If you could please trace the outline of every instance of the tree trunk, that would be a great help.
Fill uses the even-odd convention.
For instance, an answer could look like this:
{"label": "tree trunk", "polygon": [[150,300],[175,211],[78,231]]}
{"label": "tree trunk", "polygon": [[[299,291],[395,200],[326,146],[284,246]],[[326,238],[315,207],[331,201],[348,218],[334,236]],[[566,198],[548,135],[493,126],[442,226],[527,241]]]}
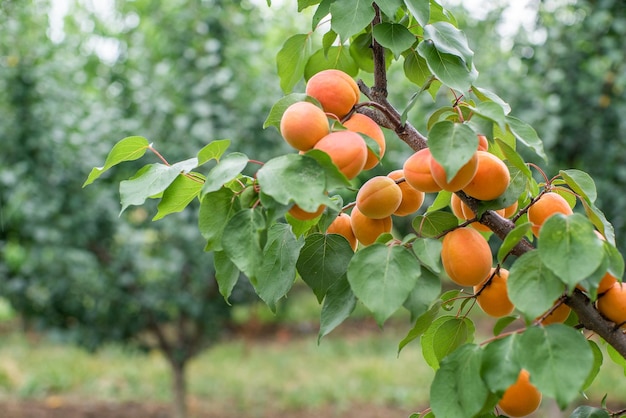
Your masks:
{"label": "tree trunk", "polygon": [[176,361],[170,360],[170,364],[172,371],[172,396],[173,418],[187,418],[187,409],[186,396],[187,392],[186,381],[186,361]]}

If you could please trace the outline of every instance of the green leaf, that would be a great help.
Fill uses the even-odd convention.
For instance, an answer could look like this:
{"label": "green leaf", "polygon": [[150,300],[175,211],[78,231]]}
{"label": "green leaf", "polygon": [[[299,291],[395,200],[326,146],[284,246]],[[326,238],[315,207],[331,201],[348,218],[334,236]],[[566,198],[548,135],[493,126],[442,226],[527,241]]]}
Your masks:
{"label": "green leaf", "polygon": [[298,0],[298,12],[300,12],[305,9],[309,7],[320,3],[320,0]]}
{"label": "green leaf", "polygon": [[507,283],[509,298],[519,311],[523,313],[527,319],[533,319],[543,314],[551,307],[564,291],[564,286],[557,276],[548,269],[542,262],[538,251],[534,250],[526,253],[519,257],[510,268]]}
{"label": "green leaf", "polygon": [[351,181],[347,179],[345,175],[339,171],[338,167],[334,164],[328,154],[320,150],[314,149],[306,152],[305,156],[315,159],[322,169],[326,177],[326,186],[327,190],[331,190],[337,188],[351,187],[352,185]]}
{"label": "green leaf", "polygon": [[499,318],[498,319],[494,325],[493,330],[493,335],[496,336],[500,335],[505,328],[512,323],[518,319],[519,319],[519,316],[515,316],[511,315],[512,316],[507,316]]}
{"label": "green leaf", "polygon": [[532,179],[532,173],[529,167],[518,153],[506,142],[499,138],[495,138],[497,144],[509,163],[511,164],[527,177],[527,178]]}
{"label": "green leaf", "polygon": [[610,359],[617,365],[623,368],[623,372],[625,377],[626,375],[626,359],[614,348],[610,345],[606,346],[607,355],[608,354]]}
{"label": "green leaf", "polygon": [[603,241],[595,234],[593,226],[589,220],[581,214],[576,213],[569,216],[558,214],[549,217],[541,227],[538,242],[538,249],[542,263],[558,277],[571,289],[578,283],[594,272],[601,264],[604,256]]}
{"label": "green leaf", "polygon": [[201,192],[202,197],[208,193],[218,190],[228,182],[236,178],[243,170],[249,162],[249,158],[244,154],[236,152],[225,155],[218,164],[210,170],[208,174]]}
{"label": "green leaf", "polygon": [[413,83],[421,87],[431,78],[432,74],[424,58],[419,55],[416,50],[412,50],[404,57],[403,69],[406,77]]}
{"label": "green leaf", "polygon": [[534,129],[528,124],[512,116],[506,115],[506,121],[509,129],[516,139],[532,150],[546,162],[548,159],[543,148],[543,144],[541,140]]}
{"label": "green leaf", "polygon": [[445,170],[449,182],[465,164],[470,160],[477,150],[478,144],[478,138],[474,131],[466,125],[449,121],[442,121],[435,124],[429,132],[429,147],[433,157]]}
{"label": "green leaf", "polygon": [[483,101],[490,101],[500,105],[504,113],[508,115],[511,110],[510,105],[497,95],[489,90],[482,88],[478,87],[474,85],[472,88],[472,92],[477,96],[479,100]]}
{"label": "green leaf", "polygon": [[492,102],[486,101],[488,102],[480,102],[475,106],[468,106],[474,113],[483,117],[495,123],[504,131],[506,128],[505,113],[503,109],[498,103]]}
{"label": "green leaf", "polygon": [[350,245],[346,239],[336,234],[324,234],[316,233],[308,236],[301,251],[296,264],[298,272],[302,278],[313,291],[320,303],[324,298],[327,292],[340,278],[346,274],[349,263],[354,253]]}
{"label": "green leaf", "polygon": [[257,179],[263,193],[270,196],[280,204],[287,205],[294,202],[306,212],[315,212],[321,204],[333,204],[326,193],[326,175],[316,160],[305,155],[295,154],[287,154],[271,159],[257,171]]}
{"label": "green leaf", "polygon": [[106,171],[112,167],[122,162],[136,160],[142,157],[150,146],[151,146],[146,138],[138,136],[131,136],[123,139],[116,143],[111,150],[108,155],[103,166],[94,168],[91,171],[88,177],[82,186],[84,187],[90,184],[102,175]]}
{"label": "green leaf", "polygon": [[122,181],[119,187],[122,207],[121,212],[131,205],[140,205],[144,203],[146,199],[161,193],[171,185],[180,173],[187,173],[197,166],[198,159],[192,157],[191,159],[180,162],[170,166],[158,163],[145,166],[136,173],[131,179]]}
{"label": "green leaf", "polygon": [[309,58],[311,51],[312,40],[309,34],[296,34],[287,39],[277,54],[276,58],[277,62],[277,72],[280,79],[280,87],[286,93],[291,92],[297,83],[303,78],[305,65]]}
{"label": "green leaf", "polygon": [[593,224],[598,230],[606,239],[610,244],[615,245],[615,233],[613,225],[607,220],[603,212],[593,204],[590,204],[583,200],[582,202],[585,212],[587,216]]}
{"label": "green leaf", "polygon": [[213,257],[216,279],[220,293],[228,304],[230,304],[229,299],[232,293],[232,291],[239,278],[240,272],[235,265],[226,255],[223,251],[215,251]]}
{"label": "green leaf", "polygon": [[587,200],[588,203],[594,203],[597,197],[597,192],[594,180],[592,179],[590,175],[582,171],[574,169],[570,169],[568,170],[561,170],[559,173],[569,187],[580,196]]}
{"label": "green leaf", "polygon": [[593,354],[593,367],[583,385],[582,390],[587,389],[593,382],[597,376],[600,370],[601,366],[603,362],[603,355],[602,351],[599,347],[595,342],[591,340],[587,340],[590,348]]}
{"label": "green leaf", "polygon": [[507,234],[498,251],[497,255],[497,259],[499,263],[503,263],[504,260],[511,251],[528,233],[531,229],[531,222],[525,222],[517,226]]}
{"label": "green leaf", "polygon": [[233,191],[225,187],[213,192],[206,194],[201,201],[198,217],[198,226],[200,232],[207,242],[205,249],[206,251],[222,249],[221,242],[223,231],[230,218],[239,210],[238,202]]}
{"label": "green leaf", "polygon": [[228,221],[224,228],[222,236],[222,247],[225,253],[235,266],[249,278],[254,286],[256,283],[256,273],[263,261],[262,235],[266,227],[264,219],[260,209],[243,209],[233,215]]}
{"label": "green leaf", "polygon": [[403,0],[378,0],[376,3],[385,15],[390,18],[394,18],[397,11],[404,4]]}
{"label": "green leaf", "polygon": [[318,344],[322,338],[333,330],[345,320],[348,318],[356,306],[356,298],[347,280],[346,276],[343,276],[332,285],[328,290],[324,299],[321,312],[320,323],[320,328],[318,336]]}
{"label": "green leaf", "polygon": [[231,141],[227,139],[222,140],[216,140],[212,141],[201,149],[197,154],[198,166],[202,165],[209,161],[214,159],[218,161],[226,151],[230,145]]}
{"label": "green leaf", "polygon": [[441,366],[437,371],[430,388],[430,404],[434,415],[438,418],[474,417],[478,415],[487,405],[490,400],[490,393],[480,375],[481,362],[484,352],[475,344],[465,344],[452,353],[441,362]]}
{"label": "green leaf", "polygon": [[408,9],[419,24],[419,25],[423,27],[427,25],[430,18],[430,1],[420,0],[404,0],[405,3]]}
{"label": "green leaf", "polygon": [[481,375],[489,388],[492,392],[497,394],[502,395],[507,388],[517,380],[520,370],[520,366],[516,363],[515,354],[519,334],[512,334],[507,336],[494,340],[485,345],[482,360],[481,371]]}
{"label": "green leaf", "polygon": [[276,305],[279,300],[286,295],[291,288],[296,278],[296,264],[300,251],[304,244],[304,239],[300,238],[296,238],[291,229],[291,225],[280,223],[275,223],[268,230],[267,242],[264,247],[261,259],[259,264],[256,268],[256,280],[253,284],[259,296],[269,307],[275,314],[276,310]]}
{"label": "green leaf", "polygon": [[263,125],[264,130],[265,129],[270,126],[274,126],[280,133],[280,123],[285,110],[290,106],[295,103],[303,101],[309,101],[321,108],[319,102],[303,93],[291,93],[278,100],[272,107]]}
{"label": "green leaf", "polygon": [[349,47],[342,44],[337,46],[332,46],[326,50],[322,48],[313,53],[307,62],[304,71],[304,75],[307,80],[320,71],[327,69],[338,69],[354,77],[358,74],[359,67],[350,54]]}
{"label": "green leaf", "polygon": [[458,56],[442,52],[437,49],[432,40],[424,40],[418,44],[417,50],[420,56],[425,59],[430,70],[441,82],[453,89],[463,92],[468,91],[479,74],[474,67],[468,68],[465,62]]}
{"label": "green leaf", "polygon": [[375,243],[354,254],[348,266],[347,276],[354,293],[373,314],[379,325],[383,324],[404,302],[415,285],[421,273],[419,262],[409,249],[401,246],[391,246]]}
{"label": "green leaf", "polygon": [[371,49],[372,41],[371,33],[362,33],[350,41],[349,51],[351,56],[360,69],[370,73],[374,73],[374,65],[372,47]]}
{"label": "green leaf", "polygon": [[322,19],[325,19],[330,12],[330,6],[336,0],[322,0],[319,5],[314,14],[311,20],[311,31],[315,31]]}
{"label": "green leaf", "polygon": [[475,330],[473,322],[468,318],[462,318],[454,316],[443,316],[436,319],[424,333],[421,339],[422,353],[425,360],[435,371],[439,368],[441,360],[461,346],[472,341],[474,336]]}
{"label": "green leaf", "polygon": [[554,398],[561,409],[565,409],[578,395],[593,367],[594,360],[592,351],[585,337],[578,331],[568,326],[561,324],[553,324],[543,327],[529,327],[517,340],[515,356],[519,365],[530,373],[530,380],[544,395]]}
{"label": "green leaf", "polygon": [[412,221],[413,229],[422,237],[428,238],[429,237],[435,237],[448,230],[458,226],[458,220],[455,215],[449,212],[439,211],[435,211],[418,216]]}
{"label": "green leaf", "polygon": [[572,413],[569,418],[612,418],[606,410],[589,406],[583,406],[578,406]]}
{"label": "green leaf", "polygon": [[448,22],[436,22],[424,26],[424,39],[428,39],[432,41],[437,50],[443,53],[454,55],[462,59],[469,69],[472,65],[474,52],[470,48],[465,34]]}
{"label": "green leaf", "polygon": [[416,318],[415,322],[412,328],[405,337],[399,344],[398,350],[398,354],[408,344],[412,341],[418,338],[428,329],[438,316],[442,303],[442,302],[438,300],[426,311],[423,314]]}
{"label": "green leaf", "polygon": [[441,273],[441,262],[440,257],[442,245],[441,241],[437,239],[427,238],[422,238],[414,241],[413,244],[413,250],[421,263],[435,273]]}
{"label": "green leaf", "polygon": [[396,23],[387,22],[383,22],[374,26],[372,32],[374,37],[379,44],[389,49],[396,57],[406,50],[411,48],[416,39],[415,35],[410,32],[404,25]]}
{"label": "green leaf", "polygon": [[355,35],[371,23],[375,16],[375,12],[371,1],[363,0],[354,0],[350,1],[337,1],[332,3],[330,7],[331,19],[331,29],[337,33],[342,41],[348,40],[353,35]]}
{"label": "green leaf", "polygon": [[420,277],[418,278],[417,283],[403,304],[404,308],[410,312],[411,321],[413,321],[427,311],[431,305],[441,294],[441,281],[439,277],[427,269],[422,269]]}
{"label": "green leaf", "polygon": [[153,221],[160,219],[169,214],[179,212],[185,209],[199,194],[204,183],[197,177],[191,178],[187,176],[179,174],[165,191],[157,207],[158,211],[156,215],[153,217]]}

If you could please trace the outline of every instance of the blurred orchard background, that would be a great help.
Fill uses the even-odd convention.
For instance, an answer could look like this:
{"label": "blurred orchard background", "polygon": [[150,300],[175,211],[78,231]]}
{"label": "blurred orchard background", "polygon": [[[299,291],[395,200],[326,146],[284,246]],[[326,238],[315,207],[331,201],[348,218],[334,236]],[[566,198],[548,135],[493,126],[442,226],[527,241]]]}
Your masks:
{"label": "blurred orchard background", "polygon": [[[351,319],[317,344],[319,307],[311,292],[294,292],[275,315],[257,301],[246,281],[241,279],[228,306],[216,289],[210,256],[204,252],[192,208],[153,223],[156,207],[130,208],[121,217],[117,184],[138,168],[123,164],[93,187],[81,188],[92,167],[101,165],[111,145],[127,135],[144,135],[171,162],[187,158],[212,139],[232,139],[232,148],[262,161],[290,150],[275,129],[261,128],[271,106],[281,95],[274,56],[288,36],[308,31],[306,16],[297,15],[295,0],[273,1],[271,9],[263,0],[1,0],[0,5],[0,416],[5,417],[288,417],[404,417],[428,405],[428,381],[433,377],[416,344],[397,355],[397,347],[409,325],[402,312],[380,331],[360,306]],[[626,251],[626,28],[626,3],[621,0],[446,1],[440,2],[454,13],[474,49],[482,86],[488,87],[510,103],[514,114],[536,128],[550,157],[548,175],[564,168],[582,168],[595,178],[599,194],[598,205],[615,226],[619,248]],[[624,372],[607,363],[587,395],[598,405],[606,392],[626,393]],[[399,168],[411,150],[390,134],[380,174]],[[404,80],[400,71],[390,78],[390,100],[401,109],[417,87]],[[408,117],[423,132],[433,102],[448,98],[424,96]],[[566,416],[547,399],[536,416]]]}

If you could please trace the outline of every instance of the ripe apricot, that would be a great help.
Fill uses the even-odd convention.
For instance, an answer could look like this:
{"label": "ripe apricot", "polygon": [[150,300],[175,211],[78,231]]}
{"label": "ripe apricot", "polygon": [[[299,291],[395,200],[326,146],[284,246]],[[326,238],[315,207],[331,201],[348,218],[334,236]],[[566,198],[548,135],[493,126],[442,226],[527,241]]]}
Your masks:
{"label": "ripe apricot", "polygon": [[403,170],[406,182],[414,188],[425,193],[432,193],[441,191],[442,189],[435,181],[431,173],[430,162],[432,158],[431,151],[427,148],[421,149],[423,150],[418,151],[405,160],[403,166]]}
{"label": "ripe apricot", "polygon": [[505,163],[493,154],[485,151],[477,151],[478,164],[476,172],[470,182],[462,189],[466,194],[479,200],[491,200],[495,199],[505,192],[509,185],[510,181],[510,173]]}
{"label": "ripe apricot", "polygon": [[[514,306],[508,297],[507,282],[509,273],[508,269],[500,268],[497,274],[495,274],[495,268],[492,268],[490,273],[485,278],[482,282],[474,286],[474,294],[478,293],[476,300],[481,309],[487,314],[493,317],[502,317],[508,315],[514,310]],[[490,282],[485,286],[486,281]]]}
{"label": "ripe apricot", "polygon": [[560,303],[550,314],[541,321],[542,325],[547,325],[555,323],[563,323],[568,317],[571,311],[570,307],[564,303]]}
{"label": "ripe apricot", "polygon": [[444,269],[452,281],[462,286],[474,286],[481,282],[489,273],[492,267],[492,256],[490,248],[484,237],[478,232],[471,228],[457,228],[447,233],[444,237],[442,242],[441,259]]}
{"label": "ripe apricot", "polygon": [[596,305],[599,312],[606,318],[618,325],[626,323],[626,285],[617,281],[597,299]]}
{"label": "ripe apricot", "polygon": [[323,137],[327,135],[330,131],[327,117],[323,110],[311,103],[302,101],[294,103],[287,108],[281,117],[280,126],[280,131],[285,141],[295,148],[301,151],[306,151],[312,149],[315,144]]}
{"label": "ripe apricot", "polygon": [[337,216],[329,226],[326,231],[327,234],[338,234],[344,237],[349,243],[353,250],[356,250],[358,243],[357,239],[352,229],[351,221],[351,217],[346,213],[342,213]]}
{"label": "ripe apricot", "polygon": [[363,215],[375,219],[385,218],[392,215],[400,205],[402,201],[402,192],[400,188],[393,179],[387,176],[375,176],[366,181],[360,188],[356,197],[356,206]]}
{"label": "ripe apricot", "polygon": [[321,204],[315,212],[307,212],[302,209],[295,203],[288,212],[290,215],[299,220],[310,220],[315,218],[322,214],[326,206]]}
{"label": "ripe apricot", "polygon": [[[466,220],[474,218],[476,216],[469,206],[459,198],[459,196],[455,194],[452,194],[451,199],[450,206],[454,215],[458,218],[462,220]],[[478,222],[473,222],[469,225],[473,228],[481,232],[489,232],[491,231],[489,227]],[[504,212],[504,209],[500,209],[496,211],[496,212],[503,216]]]}
{"label": "ripe apricot", "polygon": [[[415,212],[420,208],[424,201],[425,196],[424,192],[416,189],[409,185],[406,180],[399,183],[397,183],[402,193],[402,197],[400,205],[393,214],[399,216],[406,216]],[[402,168],[389,173],[388,176],[395,181],[400,180],[404,178],[404,174]]]}
{"label": "ripe apricot", "polygon": [[484,135],[480,135],[479,133],[478,137],[479,141],[478,150],[485,151],[489,150],[488,149],[488,145],[489,145],[487,137]]}
{"label": "ripe apricot", "polygon": [[507,388],[497,406],[507,415],[513,417],[522,417],[530,414],[538,408],[542,399],[542,394],[529,380],[529,374],[527,370],[522,369],[519,374],[516,382]]}
{"label": "ripe apricot", "polygon": [[362,214],[356,206],[352,209],[351,216],[351,223],[353,231],[359,243],[366,246],[374,243],[379,236],[384,233],[390,233],[392,229],[392,219],[390,216],[382,219],[376,219],[370,218]]}
{"label": "ripe apricot", "polygon": [[510,218],[517,213],[518,206],[518,202],[516,200],[514,203],[504,209],[504,214],[502,215],[506,218]]}
{"label": "ripe apricot", "polygon": [[377,165],[385,153],[386,145],[384,133],[378,124],[374,120],[367,116],[359,113],[355,113],[347,120],[342,124],[349,130],[367,135],[373,139],[378,144],[379,148],[376,153],[369,149],[368,150],[368,155],[364,170],[368,170]]}
{"label": "ripe apricot", "polygon": [[318,100],[323,107],[324,111],[334,115],[339,119],[341,119],[350,112],[354,105],[358,103],[360,92],[357,84],[349,75],[342,71],[334,69],[328,69],[319,72],[314,75],[307,81],[305,89],[306,94]]}
{"label": "ripe apricot", "polygon": [[460,190],[467,186],[471,181],[476,173],[478,166],[478,156],[475,152],[468,162],[462,166],[452,179],[448,180],[445,170],[434,158],[431,158],[430,163],[431,174],[436,183],[444,190],[452,192],[455,192]]}
{"label": "ripe apricot", "polygon": [[527,212],[528,218],[532,225],[531,228],[535,236],[539,236],[539,231],[544,222],[551,216],[557,213],[560,213],[566,215],[571,215],[573,212],[568,202],[560,195],[555,192],[547,192],[541,196],[538,200],[531,205]]}
{"label": "ripe apricot", "polygon": [[366,162],[368,149],[364,140],[359,134],[351,131],[337,131],[329,134],[322,138],[315,144],[314,149],[318,149],[327,153],[330,157],[332,161],[338,168],[348,179],[352,179],[358,175],[362,170]]}

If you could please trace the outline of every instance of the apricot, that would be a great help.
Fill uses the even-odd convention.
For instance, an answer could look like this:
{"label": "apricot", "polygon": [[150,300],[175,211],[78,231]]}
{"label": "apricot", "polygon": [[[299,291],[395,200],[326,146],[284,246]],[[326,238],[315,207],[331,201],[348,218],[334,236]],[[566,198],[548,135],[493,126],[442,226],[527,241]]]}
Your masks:
{"label": "apricot", "polygon": [[514,203],[504,209],[504,214],[502,215],[506,218],[510,218],[517,213],[518,206],[518,202],[516,200]]}
{"label": "apricot", "polygon": [[[467,220],[471,219],[475,217],[474,213],[468,205],[460,199],[458,195],[452,193],[451,199],[450,206],[454,215],[458,218],[462,220]],[[490,228],[484,225],[479,222],[473,222],[469,225],[473,228],[481,232],[491,232]],[[502,216],[504,215],[504,209],[500,209],[496,211]]]}
{"label": "apricot", "polygon": [[461,286],[473,286],[479,284],[490,273],[492,266],[492,256],[490,248],[484,237],[477,230],[470,228],[457,228],[447,233],[444,237],[442,242],[441,259],[444,269],[452,281]]}
{"label": "apricot", "polygon": [[325,112],[335,115],[340,120],[351,111],[353,107],[357,104],[360,97],[360,92],[357,84],[349,75],[342,71],[334,69],[327,69],[319,72],[314,75],[307,81],[305,89],[306,94],[318,100]]}
{"label": "apricot", "polygon": [[[507,283],[509,273],[508,269],[500,268],[497,274],[494,274],[496,268],[492,268],[490,272],[482,282],[474,286],[474,294],[478,293],[476,300],[481,309],[488,315],[494,317],[502,317],[510,314],[515,308],[508,296]],[[485,287],[488,280],[489,282]]]}
{"label": "apricot", "polygon": [[478,160],[478,166],[475,174],[469,183],[462,189],[466,194],[479,200],[491,200],[495,199],[504,193],[510,184],[510,173],[505,163],[494,155],[488,152],[479,150],[476,153]]}
{"label": "apricot", "polygon": [[488,147],[489,145],[487,137],[484,135],[480,135],[479,133],[478,137],[479,141],[478,150],[483,151],[488,151]]}
{"label": "apricot", "polygon": [[430,170],[433,178],[438,185],[444,190],[452,192],[456,192],[463,189],[465,187],[470,183],[476,173],[478,166],[478,158],[477,153],[474,153],[468,162],[459,169],[452,179],[448,180],[446,170],[433,158],[430,159]]}
{"label": "apricot", "polygon": [[[406,180],[397,183],[402,193],[402,197],[400,205],[393,214],[399,216],[407,216],[417,211],[423,204],[425,197],[424,192],[418,190],[409,185]],[[404,173],[402,169],[391,171],[387,176],[396,181],[396,182],[404,178]]]}
{"label": "apricot", "polygon": [[618,325],[623,325],[626,321],[626,286],[619,282],[615,282],[611,287],[598,297],[596,304],[598,310],[604,317]]}
{"label": "apricot", "polygon": [[320,216],[325,209],[325,205],[320,205],[315,212],[309,212],[305,211],[296,204],[294,204],[288,212],[290,215],[299,220],[305,221],[306,220],[310,220]]}
{"label": "apricot", "polygon": [[532,224],[531,228],[534,235],[539,236],[539,231],[544,222],[551,216],[558,213],[566,215],[571,215],[573,212],[568,202],[560,195],[555,192],[547,192],[531,205],[527,213],[529,222]]}
{"label": "apricot", "polygon": [[338,168],[348,179],[352,179],[360,173],[365,165],[368,150],[364,139],[357,133],[350,131],[337,131],[329,134],[320,139],[315,145],[313,149],[318,149],[327,153],[330,157],[332,161]]}
{"label": "apricot", "polygon": [[319,140],[330,132],[328,120],[326,115],[322,109],[311,103],[302,101],[294,103],[287,108],[281,117],[280,126],[280,130],[281,134],[287,143],[296,149],[302,151],[310,150]]}
{"label": "apricot", "polygon": [[347,129],[355,132],[364,134],[372,138],[378,145],[380,149],[375,152],[368,148],[368,156],[363,170],[368,170],[376,166],[385,153],[386,145],[384,133],[378,124],[374,120],[367,116],[359,113],[355,113],[347,120],[343,124]]}
{"label": "apricot", "polygon": [[432,158],[431,151],[427,148],[421,149],[423,150],[418,151],[405,160],[403,166],[403,170],[406,182],[412,187],[425,193],[433,193],[441,191],[442,189],[435,181],[431,173],[430,162]]}
{"label": "apricot", "polygon": [[[598,284],[597,294],[601,294],[605,292],[610,288],[617,282],[617,278],[607,271]],[[605,238],[598,230],[594,230],[595,233],[600,239],[605,240]],[[586,292],[588,290],[579,284],[576,287],[581,290]]]}
{"label": "apricot", "polygon": [[511,417],[522,417],[530,414],[539,408],[542,398],[542,394],[529,380],[530,375],[527,370],[522,369],[519,374],[517,380],[505,390],[504,394],[498,403],[498,407],[507,415]]}
{"label": "apricot", "polygon": [[370,218],[361,213],[356,206],[352,209],[351,216],[351,223],[353,231],[359,243],[366,246],[374,243],[379,236],[384,233],[390,233],[392,229],[392,219],[390,216],[382,219],[376,219]]}
{"label": "apricot", "polygon": [[356,205],[361,213],[368,217],[375,219],[385,218],[392,215],[400,205],[402,198],[402,192],[400,188],[393,179],[387,176],[375,176],[366,181],[360,188],[356,197]]}
{"label": "apricot", "polygon": [[541,321],[542,325],[547,325],[555,323],[562,323],[566,321],[572,309],[567,305],[563,303],[559,303],[561,304],[555,308],[550,314]]}
{"label": "apricot", "polygon": [[328,227],[326,231],[327,234],[338,234],[344,237],[349,243],[353,250],[356,250],[358,243],[357,239],[352,228],[350,215],[342,212],[338,215]]}

